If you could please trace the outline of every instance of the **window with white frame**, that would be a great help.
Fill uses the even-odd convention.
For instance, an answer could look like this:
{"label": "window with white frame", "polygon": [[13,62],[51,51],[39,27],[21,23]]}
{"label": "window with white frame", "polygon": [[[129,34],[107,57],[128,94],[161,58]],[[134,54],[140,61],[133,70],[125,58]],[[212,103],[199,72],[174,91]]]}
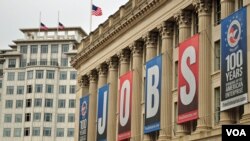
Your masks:
{"label": "window with white frame", "polygon": [[4,122],[7,123],[11,123],[12,121],[12,114],[5,114],[4,117]]}
{"label": "window with white frame", "polygon": [[48,53],[48,45],[41,45],[41,53]]}
{"label": "window with white frame", "polygon": [[58,44],[52,44],[51,47],[51,53],[58,53]]}
{"label": "window with white frame", "polygon": [[75,100],[73,99],[69,99],[69,108],[75,108]]}
{"label": "window with white frame", "polygon": [[53,99],[45,99],[45,107],[53,107]]}
{"label": "window with white frame", "polygon": [[46,73],[47,71],[46,76],[46,78],[49,79],[54,79],[55,71],[53,70],[47,70]]}
{"label": "window with white frame", "polygon": [[69,44],[62,44],[62,53],[68,52],[69,48]]}
{"label": "window with white frame", "polygon": [[43,79],[43,77],[44,71],[42,70],[36,70],[36,79]]}
{"label": "window with white frame", "polygon": [[25,72],[18,72],[18,80],[21,81],[21,80],[25,80]]}
{"label": "window with white frame", "polygon": [[15,79],[15,72],[8,72],[7,75],[7,80],[10,81],[14,81]]}
{"label": "window with white frame", "polygon": [[21,108],[23,108],[23,100],[16,100],[16,109]]}
{"label": "window with white frame", "polygon": [[3,137],[10,137],[11,135],[11,128],[4,128],[3,131]]}
{"label": "window with white frame", "polygon": [[62,58],[61,61],[61,66],[68,66],[68,58]]}
{"label": "window with white frame", "polygon": [[16,66],[16,59],[9,59],[8,66],[8,68],[15,68]]}
{"label": "window with white frame", "polygon": [[221,0],[215,0],[214,3],[214,21],[215,25],[216,25],[220,24],[221,18]]}
{"label": "window with white frame", "polygon": [[215,42],[214,47],[214,71],[220,70],[220,58],[221,60],[220,53],[220,40],[219,40]]}
{"label": "window with white frame", "polygon": [[43,84],[36,84],[35,87],[35,92],[38,93],[42,93],[43,91]]}
{"label": "window with white frame", "polygon": [[17,86],[17,94],[20,95],[24,94],[24,86]]}
{"label": "window with white frame", "polygon": [[43,136],[51,136],[51,128],[49,127],[44,127],[43,132]]}
{"label": "window with white frame", "polygon": [[47,122],[51,122],[52,120],[52,113],[44,113],[44,121]]}
{"label": "window with white frame", "polygon": [[215,113],[214,117],[214,121],[215,125],[218,125],[220,121],[220,87],[216,87],[214,90],[214,107],[215,105],[214,109]]}
{"label": "window with white frame", "polygon": [[57,117],[57,122],[65,122],[65,114],[58,114]]}
{"label": "window with white frame", "polygon": [[33,121],[41,121],[41,113],[34,113],[33,116]]}
{"label": "window with white frame", "polygon": [[22,114],[15,114],[15,123],[21,123],[22,121]]}
{"label": "window with white frame", "polygon": [[6,94],[9,95],[13,95],[14,93],[14,86],[7,86],[6,89]]}
{"label": "window with white frame", "polygon": [[67,80],[67,71],[61,71],[60,74],[60,80]]}
{"label": "window with white frame", "polygon": [[30,49],[31,54],[36,54],[38,49],[38,46],[36,45],[31,45],[31,51]]}
{"label": "window with white frame", "polygon": [[59,99],[58,102],[58,108],[65,108],[65,103],[66,105],[65,101],[66,103],[65,99]]}
{"label": "window with white frame", "polygon": [[25,113],[25,122],[27,122],[31,121],[31,113]]}
{"label": "window with white frame", "polygon": [[71,71],[70,74],[70,80],[76,80],[77,72],[75,71]]}
{"label": "window with white frame", "polygon": [[70,85],[70,94],[75,94],[76,90],[76,86],[74,85]]}
{"label": "window with white frame", "polygon": [[66,85],[59,85],[59,94],[66,94]]}
{"label": "window with white frame", "polygon": [[32,93],[32,85],[27,85],[27,91],[25,92],[29,93]]}
{"label": "window with white frame", "polygon": [[46,93],[53,93],[54,89],[54,85],[46,85]]}
{"label": "window with white frame", "polygon": [[24,136],[30,136],[30,127],[25,127],[24,130]]}
{"label": "window with white frame", "polygon": [[26,67],[27,61],[26,59],[20,59],[20,66],[18,67],[22,68]]}
{"label": "window with white frame", "polygon": [[13,107],[13,100],[6,100],[5,103],[5,108],[8,109]]}
{"label": "window with white frame", "polygon": [[68,128],[67,133],[68,138],[69,137],[73,137],[74,135],[74,128]]}
{"label": "window with white frame", "polygon": [[68,122],[75,122],[75,114],[73,113],[69,113],[68,116]]}
{"label": "window with white frame", "polygon": [[32,130],[32,136],[40,136],[40,127],[33,127]]}
{"label": "window with white frame", "polygon": [[58,137],[64,137],[64,128],[57,128],[56,131],[57,132],[56,135]]}
{"label": "window with white frame", "polygon": [[42,98],[37,98],[35,99],[34,100],[34,107],[42,107]]}
{"label": "window with white frame", "polygon": [[33,70],[29,71],[27,73],[27,79],[33,79]]}
{"label": "window with white frame", "polygon": [[20,53],[25,54],[27,54],[27,45],[21,45],[20,48]]}
{"label": "window with white frame", "polygon": [[14,137],[21,137],[21,128],[14,128]]}

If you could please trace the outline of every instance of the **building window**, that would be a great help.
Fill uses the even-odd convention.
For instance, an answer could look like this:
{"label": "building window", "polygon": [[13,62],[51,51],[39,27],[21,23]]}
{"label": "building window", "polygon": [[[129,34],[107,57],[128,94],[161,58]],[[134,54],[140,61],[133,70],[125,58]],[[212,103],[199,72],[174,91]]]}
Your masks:
{"label": "building window", "polygon": [[37,59],[30,59],[30,63],[27,65],[32,66],[37,65]]}
{"label": "building window", "polygon": [[43,79],[43,70],[36,70],[36,78],[39,79]]}
{"label": "building window", "polygon": [[179,45],[179,27],[176,23],[174,26],[174,43],[175,47],[178,47]]}
{"label": "building window", "polygon": [[7,80],[10,81],[14,81],[15,79],[15,72],[8,72],[7,75],[8,73],[7,78]]}
{"label": "building window", "polygon": [[56,44],[52,44],[51,47],[51,53],[58,53],[58,45]]}
{"label": "building window", "polygon": [[44,121],[47,122],[51,122],[52,120],[52,113],[45,113],[44,116]]}
{"label": "building window", "polygon": [[214,89],[214,98],[215,104],[213,105],[215,105],[214,109],[215,113],[214,119],[215,125],[218,125],[220,121],[220,87],[218,87]]}
{"label": "building window", "polygon": [[61,66],[68,66],[68,58],[62,58],[61,61]]}
{"label": "building window", "polygon": [[20,59],[20,66],[18,67],[22,68],[26,67],[27,60],[25,59]]}
{"label": "building window", "polygon": [[48,45],[41,45],[41,53],[48,53]]}
{"label": "building window", "polygon": [[58,114],[57,117],[57,122],[65,122],[65,114]]}
{"label": "building window", "polygon": [[33,127],[32,132],[32,136],[40,136],[40,127]]}
{"label": "building window", "polygon": [[60,80],[67,80],[67,71],[61,71],[60,74]]}
{"label": "building window", "polygon": [[25,72],[18,72],[18,80],[25,80]]}
{"label": "building window", "polygon": [[26,107],[31,107],[32,103],[32,99],[26,99]]}
{"label": "building window", "polygon": [[53,99],[45,99],[45,107],[53,107]]}
{"label": "building window", "polygon": [[20,53],[25,54],[27,54],[27,46],[26,45],[22,45],[21,47],[20,45]]}
{"label": "building window", "polygon": [[35,92],[38,93],[42,93],[43,91],[43,85],[41,84],[36,84],[35,87]]}
{"label": "building window", "polygon": [[6,109],[14,107],[13,106],[13,101],[11,100],[6,100],[5,103],[5,107]]}
{"label": "building window", "polygon": [[4,122],[7,123],[11,123],[12,121],[12,114],[5,114],[4,117]]}
{"label": "building window", "polygon": [[19,95],[24,94],[24,86],[17,86],[17,94]]}
{"label": "building window", "polygon": [[221,5],[220,1],[222,0],[215,0],[214,3],[215,7],[214,5],[214,21],[215,25],[216,25],[220,24],[221,16]]}
{"label": "building window", "polygon": [[38,98],[34,100],[34,107],[42,107],[42,99],[40,98]]}
{"label": "building window", "polygon": [[58,102],[58,108],[65,108],[65,100],[63,99],[59,99]]}
{"label": "building window", "polygon": [[40,65],[47,65],[47,59],[41,59],[40,61]]}
{"label": "building window", "polygon": [[25,129],[24,127],[24,136],[29,136],[30,134],[30,127],[26,127]]}
{"label": "building window", "polygon": [[0,88],[2,88],[2,80],[0,80]]}
{"label": "building window", "polygon": [[7,86],[6,94],[9,95],[15,94],[14,93],[14,86]]}
{"label": "building window", "polygon": [[15,68],[16,66],[16,59],[9,59],[8,66],[8,68]]}
{"label": "building window", "polygon": [[15,123],[21,123],[22,121],[22,114],[15,114]]}
{"label": "building window", "polygon": [[56,59],[51,59],[51,65],[54,66],[58,66],[58,60]]}
{"label": "building window", "polygon": [[68,128],[67,133],[68,138],[69,137],[73,137],[74,135],[74,128]]}
{"label": "building window", "polygon": [[59,88],[59,94],[66,94],[66,85],[60,85]]}
{"label": "building window", "polygon": [[178,109],[177,102],[175,102],[174,105],[174,130],[173,128],[174,132],[175,136],[176,135],[177,127],[177,123],[178,113]]}
{"label": "building window", "polygon": [[54,77],[55,71],[51,70],[47,70],[47,73],[46,78],[49,79],[54,79]]}
{"label": "building window", "polygon": [[11,128],[4,128],[3,131],[3,137],[10,137],[11,135]]}
{"label": "building window", "polygon": [[51,136],[51,128],[49,127],[44,127],[43,132],[43,136]]}
{"label": "building window", "polygon": [[19,108],[23,108],[23,100],[16,100],[16,108],[18,109]]}
{"label": "building window", "polygon": [[70,74],[70,80],[75,80],[76,78],[77,72],[75,71],[71,71]]}
{"label": "building window", "polygon": [[14,137],[21,137],[21,128],[14,128]]}
{"label": "building window", "polygon": [[214,71],[220,70],[220,40],[215,42],[214,51]]}
{"label": "building window", "polygon": [[38,49],[37,45],[31,45],[31,54],[36,54]]}
{"label": "building window", "polygon": [[174,85],[176,89],[177,88],[178,82],[178,61],[175,61],[174,74],[174,83],[175,81]]}
{"label": "building window", "polygon": [[25,122],[27,122],[31,121],[31,113],[25,113]]}
{"label": "building window", "polygon": [[64,128],[57,128],[57,131],[56,136],[59,137],[64,137]]}
{"label": "building window", "polygon": [[46,93],[53,93],[53,90],[54,86],[52,85],[46,85]]}
{"label": "building window", "polygon": [[191,35],[194,35],[198,33],[199,31],[198,26],[199,28],[199,25],[198,21],[199,23],[198,19],[198,15],[196,11],[193,11],[192,16],[192,30],[193,34]]}
{"label": "building window", "polygon": [[70,99],[69,102],[69,108],[75,108],[75,100],[74,99]]}
{"label": "building window", "polygon": [[27,85],[27,93],[32,93],[32,85]]}
{"label": "building window", "polygon": [[70,85],[70,94],[75,94],[76,90],[76,86],[74,85]]}
{"label": "building window", "polygon": [[62,44],[62,53],[67,52],[68,52],[69,48],[69,44]]}
{"label": "building window", "polygon": [[73,113],[69,113],[68,116],[68,122],[75,122],[75,114]]}
{"label": "building window", "polygon": [[34,113],[33,117],[33,121],[40,121],[41,119],[41,113]]}
{"label": "building window", "polygon": [[27,79],[33,79],[33,69],[32,71],[28,71],[27,74]]}

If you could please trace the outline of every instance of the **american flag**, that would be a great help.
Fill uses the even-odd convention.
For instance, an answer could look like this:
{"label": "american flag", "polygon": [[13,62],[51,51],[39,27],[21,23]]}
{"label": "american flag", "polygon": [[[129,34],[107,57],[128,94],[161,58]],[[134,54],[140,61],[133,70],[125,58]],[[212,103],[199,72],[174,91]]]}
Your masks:
{"label": "american flag", "polygon": [[46,26],[44,25],[46,24],[40,23],[40,30],[48,30],[48,27]]}
{"label": "american flag", "polygon": [[102,9],[101,8],[94,5],[92,5],[92,15],[99,16],[103,15],[102,14]]}
{"label": "american flag", "polygon": [[63,30],[65,28],[63,24],[60,22],[58,24],[58,28],[59,30]]}

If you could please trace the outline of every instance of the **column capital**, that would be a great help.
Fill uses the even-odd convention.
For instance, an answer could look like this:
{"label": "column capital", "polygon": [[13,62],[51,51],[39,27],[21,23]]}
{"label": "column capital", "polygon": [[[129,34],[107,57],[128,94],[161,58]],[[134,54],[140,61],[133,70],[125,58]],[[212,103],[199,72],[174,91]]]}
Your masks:
{"label": "column capital", "polygon": [[180,27],[191,26],[191,11],[187,10],[181,10],[175,14],[174,13],[174,17],[176,21],[179,26]]}
{"label": "column capital", "polygon": [[211,0],[193,0],[193,2],[192,3],[195,8],[197,13],[200,14],[210,14],[211,12],[212,4]]}
{"label": "column capital", "polygon": [[108,65],[109,69],[118,69],[119,59],[117,56],[113,56],[111,57],[106,60],[106,64]]}
{"label": "column capital", "polygon": [[129,47],[133,55],[141,55],[142,57],[143,43],[142,41],[136,41],[132,43]]}
{"label": "column capital", "polygon": [[89,79],[87,75],[84,75],[78,78],[78,82],[80,86],[81,87],[85,87],[89,86]]}
{"label": "column capital", "polygon": [[172,22],[162,22],[162,24],[160,24],[158,28],[160,33],[162,37],[162,38],[171,37],[173,36],[173,27],[174,23]]}
{"label": "column capital", "polygon": [[123,49],[117,53],[118,59],[119,57],[120,62],[129,62],[130,56],[130,50],[128,49]]}
{"label": "column capital", "polygon": [[94,70],[96,69],[92,70],[87,74],[89,79],[89,82],[96,82],[98,79],[98,74],[96,70]]}
{"label": "column capital", "polygon": [[146,45],[150,45],[151,44],[152,45],[156,45],[157,41],[157,32],[151,31],[149,32],[148,32],[142,37],[146,44]]}
{"label": "column capital", "polygon": [[96,67],[96,69],[100,76],[101,75],[107,75],[108,69],[108,68],[107,64],[103,63],[99,65]]}

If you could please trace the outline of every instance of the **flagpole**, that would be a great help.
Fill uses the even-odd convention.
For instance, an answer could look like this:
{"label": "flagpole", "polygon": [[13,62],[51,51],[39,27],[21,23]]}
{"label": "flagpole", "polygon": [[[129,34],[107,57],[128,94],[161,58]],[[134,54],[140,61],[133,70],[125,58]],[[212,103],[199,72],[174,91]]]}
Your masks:
{"label": "flagpole", "polygon": [[58,10],[58,15],[57,28],[57,35],[58,37],[59,27],[59,14],[60,14]]}
{"label": "flagpole", "polygon": [[40,10],[39,17],[39,24],[38,28],[39,28],[38,36],[40,36],[40,32],[41,20],[41,12]]}
{"label": "flagpole", "polygon": [[92,28],[92,7],[93,3],[92,0],[90,0],[90,27],[89,34],[91,32]]}

